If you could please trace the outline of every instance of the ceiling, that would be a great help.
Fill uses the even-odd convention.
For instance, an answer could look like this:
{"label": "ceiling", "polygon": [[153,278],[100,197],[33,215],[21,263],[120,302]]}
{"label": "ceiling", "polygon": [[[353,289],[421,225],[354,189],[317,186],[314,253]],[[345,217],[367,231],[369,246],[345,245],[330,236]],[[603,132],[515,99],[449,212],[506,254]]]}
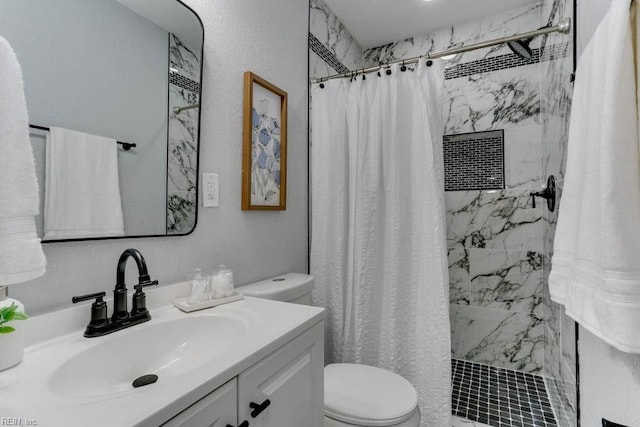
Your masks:
{"label": "ceiling", "polygon": [[434,0],[430,1],[416,0],[324,0],[358,42],[362,48],[371,48],[417,35],[473,20],[502,11],[514,9],[525,5],[539,2],[539,0]]}

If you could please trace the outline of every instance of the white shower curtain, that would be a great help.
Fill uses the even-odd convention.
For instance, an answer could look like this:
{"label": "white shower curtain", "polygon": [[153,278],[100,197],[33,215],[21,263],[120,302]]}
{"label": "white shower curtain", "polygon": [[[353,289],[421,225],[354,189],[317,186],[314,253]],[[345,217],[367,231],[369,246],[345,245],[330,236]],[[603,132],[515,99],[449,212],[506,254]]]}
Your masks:
{"label": "white shower curtain", "polygon": [[443,124],[441,113],[443,82],[442,61],[435,60],[430,68],[422,62],[413,70],[402,72],[398,66],[391,67],[391,76],[381,71],[381,77],[371,74],[352,82],[348,79],[337,79],[312,86],[312,216],[311,273],[315,278],[314,303],[327,308],[326,361],[362,363],[391,370],[407,378],[417,388],[422,416],[422,426],[443,427],[450,425],[450,340],[447,255],[445,231],[442,144]]}

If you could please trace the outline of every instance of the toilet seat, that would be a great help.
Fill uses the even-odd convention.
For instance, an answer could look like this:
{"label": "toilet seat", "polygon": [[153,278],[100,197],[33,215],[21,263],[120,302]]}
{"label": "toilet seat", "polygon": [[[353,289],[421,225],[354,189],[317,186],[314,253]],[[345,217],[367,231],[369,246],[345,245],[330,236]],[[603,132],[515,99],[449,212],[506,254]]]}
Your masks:
{"label": "toilet seat", "polygon": [[380,368],[370,366],[354,364],[330,364],[325,367],[324,375],[325,383],[325,416],[344,423],[359,426],[394,426],[415,417],[418,401],[416,389],[403,377]]}

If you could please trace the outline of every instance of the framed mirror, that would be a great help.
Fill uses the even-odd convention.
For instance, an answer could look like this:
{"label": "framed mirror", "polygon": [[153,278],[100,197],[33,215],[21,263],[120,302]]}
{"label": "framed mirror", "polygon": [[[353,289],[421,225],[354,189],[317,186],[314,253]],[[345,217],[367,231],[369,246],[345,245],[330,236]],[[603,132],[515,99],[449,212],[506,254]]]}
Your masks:
{"label": "framed mirror", "polygon": [[204,36],[202,23],[194,12],[179,0],[3,0],[0,4],[0,34],[13,46],[22,67],[41,202],[38,229],[39,237],[48,242],[91,239],[183,235],[191,233],[197,223],[199,131],[203,42]]}

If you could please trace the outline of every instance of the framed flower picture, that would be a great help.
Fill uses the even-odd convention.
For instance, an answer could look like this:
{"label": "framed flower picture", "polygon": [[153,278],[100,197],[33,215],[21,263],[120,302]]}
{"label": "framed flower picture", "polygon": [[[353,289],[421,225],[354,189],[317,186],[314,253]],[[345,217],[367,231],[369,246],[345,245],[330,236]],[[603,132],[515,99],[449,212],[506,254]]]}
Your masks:
{"label": "framed flower picture", "polygon": [[244,104],[242,190],[242,210],[286,210],[286,184],[287,122],[287,93],[251,72],[244,72]]}

